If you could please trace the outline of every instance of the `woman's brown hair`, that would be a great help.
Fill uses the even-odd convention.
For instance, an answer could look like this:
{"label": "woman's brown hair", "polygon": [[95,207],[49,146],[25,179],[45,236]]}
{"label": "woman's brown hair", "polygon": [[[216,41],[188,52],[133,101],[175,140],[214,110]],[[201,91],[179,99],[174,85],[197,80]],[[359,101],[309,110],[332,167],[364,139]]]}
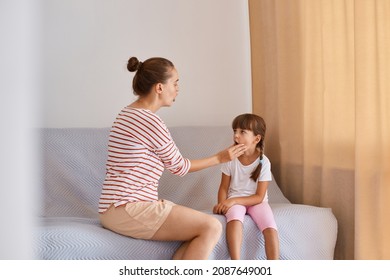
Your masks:
{"label": "woman's brown hair", "polygon": [[147,59],[143,62],[139,61],[137,57],[132,57],[128,60],[127,67],[128,71],[136,73],[133,79],[133,90],[134,94],[140,96],[144,96],[148,94],[151,90],[154,85],[158,83],[165,83],[171,76],[171,71],[174,67],[173,63],[167,59],[159,57],[155,57]]}
{"label": "woman's brown hair", "polygon": [[264,144],[266,128],[266,124],[263,118],[257,115],[248,113],[244,114],[238,116],[233,120],[232,125],[233,130],[238,129],[248,130],[252,131],[256,135],[261,135],[261,140],[257,143],[256,147],[260,150],[259,164],[256,168],[251,174],[251,178],[256,182],[260,174],[262,166],[261,160],[263,159],[264,149]]}

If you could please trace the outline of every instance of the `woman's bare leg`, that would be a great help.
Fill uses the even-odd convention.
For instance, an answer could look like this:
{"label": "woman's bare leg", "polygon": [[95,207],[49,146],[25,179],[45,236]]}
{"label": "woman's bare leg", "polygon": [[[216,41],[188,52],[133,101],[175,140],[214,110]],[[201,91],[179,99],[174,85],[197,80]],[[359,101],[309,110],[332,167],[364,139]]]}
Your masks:
{"label": "woman's bare leg", "polygon": [[278,233],[275,229],[271,228],[266,228],[263,232],[265,243],[265,249],[266,255],[268,260],[278,260],[279,258],[279,240]]}
{"label": "woman's bare leg", "polygon": [[177,251],[174,256],[175,259],[208,259],[208,258],[218,241],[222,232],[222,225],[216,218],[209,215],[193,209],[178,205],[174,205],[166,220],[160,228],[155,234],[152,239],[153,240],[174,241],[172,240],[182,241],[186,241]]}
{"label": "woman's bare leg", "polygon": [[184,241],[176,251],[174,255],[173,256],[173,260],[181,260],[183,259],[183,255],[187,248],[190,243],[190,241],[186,241],[185,243]]}
{"label": "woman's bare leg", "polygon": [[226,226],[226,237],[230,256],[232,260],[239,260],[240,258],[241,253],[242,237],[242,231],[243,226],[240,220],[233,220],[229,222],[228,222]]}

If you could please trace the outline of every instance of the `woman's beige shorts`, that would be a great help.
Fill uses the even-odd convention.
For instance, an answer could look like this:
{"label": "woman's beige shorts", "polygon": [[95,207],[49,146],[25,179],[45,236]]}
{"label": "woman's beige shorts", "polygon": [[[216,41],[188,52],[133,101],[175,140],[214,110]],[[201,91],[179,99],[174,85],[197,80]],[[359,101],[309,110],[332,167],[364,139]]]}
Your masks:
{"label": "woman's beige shorts", "polygon": [[172,208],[175,204],[173,202],[166,200],[157,200],[159,201],[147,202],[132,202],[122,206],[115,207],[112,205],[102,214],[100,214],[100,219],[102,226],[117,233],[135,238],[144,239],[151,239],[167,218]]}

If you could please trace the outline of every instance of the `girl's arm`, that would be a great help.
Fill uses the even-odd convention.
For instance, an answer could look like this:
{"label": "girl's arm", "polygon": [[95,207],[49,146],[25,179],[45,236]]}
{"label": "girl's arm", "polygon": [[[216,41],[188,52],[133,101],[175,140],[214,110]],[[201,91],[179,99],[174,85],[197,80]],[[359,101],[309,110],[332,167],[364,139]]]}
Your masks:
{"label": "girl's arm", "polygon": [[254,205],[259,204],[263,201],[268,187],[269,182],[267,181],[259,181],[257,184],[257,188],[256,193],[250,196],[242,197],[235,197],[230,199],[232,204],[231,206],[237,204],[239,204],[245,206],[250,206]]}
{"label": "girl's arm", "polygon": [[244,144],[240,144],[238,145],[234,145],[210,157],[204,158],[202,159],[190,160],[191,164],[191,166],[188,172],[193,172],[197,171],[216,165],[233,160],[233,159],[238,157],[244,153],[247,148]]}
{"label": "girl's arm", "polygon": [[218,203],[222,202],[226,200],[228,196],[228,190],[230,183],[230,181],[231,177],[223,173],[222,174],[221,181],[218,193]]}
{"label": "girl's arm", "polygon": [[228,194],[228,190],[230,183],[230,181],[231,177],[223,173],[222,174],[221,181],[218,193],[218,204],[214,206],[213,211],[216,214],[222,214],[223,212],[222,210],[223,206],[222,202],[224,202],[227,198]]}

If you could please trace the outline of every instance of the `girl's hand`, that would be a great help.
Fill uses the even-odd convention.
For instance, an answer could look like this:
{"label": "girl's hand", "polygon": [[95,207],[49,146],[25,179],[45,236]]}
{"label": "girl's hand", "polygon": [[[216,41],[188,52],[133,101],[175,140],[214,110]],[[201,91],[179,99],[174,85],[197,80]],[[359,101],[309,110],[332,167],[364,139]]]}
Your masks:
{"label": "girl's hand", "polygon": [[226,200],[214,206],[213,211],[214,214],[226,214],[226,213],[230,207],[231,207],[235,204],[233,200],[229,199]]}
{"label": "girl's hand", "polygon": [[221,205],[220,203],[216,205],[213,207],[213,213],[216,214],[223,214],[222,212]]}
{"label": "girl's hand", "polygon": [[217,156],[220,163],[222,163],[230,161],[240,156],[246,151],[247,147],[243,144],[236,144],[238,145],[233,145],[226,149],[218,153]]}

